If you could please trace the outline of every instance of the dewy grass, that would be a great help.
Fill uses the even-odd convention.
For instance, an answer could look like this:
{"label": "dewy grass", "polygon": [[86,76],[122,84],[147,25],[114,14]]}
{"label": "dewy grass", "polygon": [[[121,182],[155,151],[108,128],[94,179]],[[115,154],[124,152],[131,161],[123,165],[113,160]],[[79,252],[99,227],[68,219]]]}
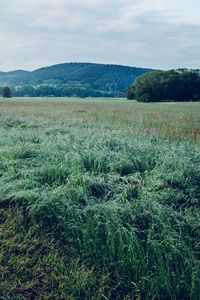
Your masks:
{"label": "dewy grass", "polygon": [[198,103],[178,104],[137,104],[120,100],[112,101],[101,100],[96,102],[92,100],[64,100],[41,100],[10,100],[1,102],[0,139],[0,258],[1,265],[0,286],[0,297],[7,299],[105,299],[142,299],[147,300],[184,299],[199,300],[200,290],[200,233],[199,229],[200,207],[200,187],[199,115],[200,107]]}

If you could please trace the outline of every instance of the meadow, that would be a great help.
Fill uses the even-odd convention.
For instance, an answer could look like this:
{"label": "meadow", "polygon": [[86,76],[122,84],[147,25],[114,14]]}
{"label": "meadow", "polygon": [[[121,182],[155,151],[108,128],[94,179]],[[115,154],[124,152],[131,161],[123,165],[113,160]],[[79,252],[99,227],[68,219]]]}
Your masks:
{"label": "meadow", "polygon": [[200,289],[200,103],[139,103],[122,99],[87,99],[57,98],[14,99],[0,100],[0,299],[36,299],[139,300],[199,300]]}

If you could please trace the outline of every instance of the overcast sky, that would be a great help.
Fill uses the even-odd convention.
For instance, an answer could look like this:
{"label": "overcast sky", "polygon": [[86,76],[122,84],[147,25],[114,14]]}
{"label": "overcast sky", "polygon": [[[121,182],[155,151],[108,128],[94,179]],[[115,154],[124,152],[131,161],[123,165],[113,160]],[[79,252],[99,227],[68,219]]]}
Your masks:
{"label": "overcast sky", "polygon": [[200,0],[0,0],[1,13],[0,20],[0,70],[5,71],[17,69],[26,69],[30,70],[49,65],[65,62],[87,62],[110,63],[134,66],[169,69],[179,67],[200,68]]}

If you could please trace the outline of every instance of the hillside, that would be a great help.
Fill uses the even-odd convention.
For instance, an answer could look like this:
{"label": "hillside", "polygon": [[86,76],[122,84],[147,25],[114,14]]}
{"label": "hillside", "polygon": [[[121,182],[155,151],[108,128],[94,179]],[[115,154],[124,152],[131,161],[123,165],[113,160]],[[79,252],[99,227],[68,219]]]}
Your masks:
{"label": "hillside", "polygon": [[31,72],[19,70],[20,71],[4,72],[0,72],[0,86],[13,86],[13,92],[15,96],[84,96],[124,96],[125,93],[130,85],[137,77],[146,72],[153,71],[150,69],[140,68],[116,65],[111,65],[88,63],[65,63],[42,68]]}

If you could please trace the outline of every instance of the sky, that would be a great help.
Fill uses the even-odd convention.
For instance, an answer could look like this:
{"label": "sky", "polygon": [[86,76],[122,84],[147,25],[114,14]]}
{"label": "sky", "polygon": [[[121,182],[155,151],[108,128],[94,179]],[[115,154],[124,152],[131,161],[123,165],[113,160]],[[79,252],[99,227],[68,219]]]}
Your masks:
{"label": "sky", "polygon": [[32,70],[42,67],[65,62],[91,62],[124,65],[162,69],[169,69],[182,67],[193,68],[200,68],[200,0],[5,0],[0,0],[1,13],[0,20],[0,71],[7,71],[21,69]]}

